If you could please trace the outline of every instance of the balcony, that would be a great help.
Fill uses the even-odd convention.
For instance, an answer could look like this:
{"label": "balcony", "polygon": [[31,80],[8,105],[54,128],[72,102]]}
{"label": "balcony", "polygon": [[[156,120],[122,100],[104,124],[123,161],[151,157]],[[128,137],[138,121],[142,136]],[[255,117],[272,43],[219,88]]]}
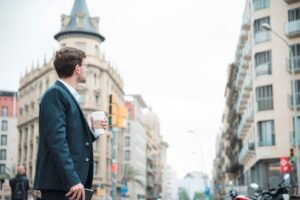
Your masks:
{"label": "balcony", "polygon": [[287,59],[287,71],[291,73],[293,68],[295,69],[295,73],[300,72],[300,55],[296,56],[294,56],[290,58]]}
{"label": "balcony", "polygon": [[243,111],[241,110],[245,109],[246,104],[248,100],[249,95],[250,97],[250,92],[252,89],[252,78],[250,76],[246,76],[248,77],[244,80],[242,87],[241,85],[240,93],[237,103],[237,107],[239,111]]}
{"label": "balcony", "polygon": [[253,109],[252,107],[249,107],[244,113],[240,122],[240,123],[238,127],[238,137],[242,139],[246,136],[248,131],[251,126],[251,125],[254,120],[254,116]]}
{"label": "balcony", "polygon": [[272,72],[271,63],[264,63],[260,64],[256,66],[255,65],[255,69],[256,77],[263,75],[271,75]]}
{"label": "balcony", "polygon": [[[290,146],[296,147],[294,146],[296,146],[296,142],[295,133],[296,132],[292,131],[288,134],[290,135]],[[300,136],[298,139],[298,144],[300,144]]]}
{"label": "balcony", "polygon": [[248,16],[244,16],[242,23],[242,29],[245,30],[249,30],[251,26],[251,21],[249,17]]}
{"label": "balcony", "polygon": [[259,43],[263,42],[268,41],[271,39],[271,31],[258,31],[260,32],[256,32],[254,37],[255,43]]}
{"label": "balcony", "polygon": [[253,142],[249,142],[245,144],[244,144],[241,151],[240,151],[238,159],[240,164],[244,164],[251,156],[255,155],[255,143]]}
{"label": "balcony", "polygon": [[300,20],[293,20],[295,21],[290,21],[285,24],[285,33],[287,37],[291,38],[295,37],[300,36]]}
{"label": "balcony", "polygon": [[[247,60],[242,60],[241,62],[241,66],[244,70],[248,69],[249,65],[249,61]],[[246,75],[246,72],[245,73]]]}
{"label": "balcony", "polygon": [[242,30],[240,34],[240,41],[243,42],[247,41],[248,37],[248,32],[244,30]]}
{"label": "balcony", "polygon": [[244,46],[243,52],[243,56],[245,60],[250,60],[251,58],[251,49],[249,44],[248,44]]}
{"label": "balcony", "polygon": [[275,146],[275,134],[272,134],[271,137],[265,138],[264,139],[264,140],[259,141],[258,144],[259,147],[274,146]]}
{"label": "balcony", "polygon": [[239,154],[235,153],[230,157],[229,156],[229,160],[225,163],[227,164],[223,163],[224,169],[225,172],[230,173],[236,173],[238,172],[240,167],[242,166],[240,165],[239,164],[238,159],[238,155]]}
{"label": "balcony", "polygon": [[289,4],[297,2],[300,2],[300,0],[284,0],[285,2]]}
{"label": "balcony", "polygon": [[[296,102],[296,106],[298,110],[300,107],[300,92],[296,92],[295,96]],[[288,95],[288,100],[290,109],[293,109],[294,104],[293,101],[294,103],[293,99],[293,95]]]}

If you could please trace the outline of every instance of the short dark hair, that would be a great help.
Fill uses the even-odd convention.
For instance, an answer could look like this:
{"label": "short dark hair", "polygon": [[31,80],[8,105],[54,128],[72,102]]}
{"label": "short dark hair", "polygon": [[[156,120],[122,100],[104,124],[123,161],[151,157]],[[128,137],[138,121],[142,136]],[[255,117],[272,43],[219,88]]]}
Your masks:
{"label": "short dark hair", "polygon": [[78,49],[70,47],[65,47],[56,52],[56,53],[54,61],[54,66],[59,78],[64,78],[71,77],[75,68],[76,65],[82,65],[82,62],[85,57],[86,59],[86,54],[82,51]]}

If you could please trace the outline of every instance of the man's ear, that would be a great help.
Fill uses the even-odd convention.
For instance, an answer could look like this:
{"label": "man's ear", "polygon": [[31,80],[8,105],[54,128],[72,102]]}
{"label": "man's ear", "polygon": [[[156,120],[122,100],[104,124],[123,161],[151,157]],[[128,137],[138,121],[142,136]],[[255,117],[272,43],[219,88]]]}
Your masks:
{"label": "man's ear", "polygon": [[80,73],[80,65],[77,64],[75,67],[74,71],[76,74]]}

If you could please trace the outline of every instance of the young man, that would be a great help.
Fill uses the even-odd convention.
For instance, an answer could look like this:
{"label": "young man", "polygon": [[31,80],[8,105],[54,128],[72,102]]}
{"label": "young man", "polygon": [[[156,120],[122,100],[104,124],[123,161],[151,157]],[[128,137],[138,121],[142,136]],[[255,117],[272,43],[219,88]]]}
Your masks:
{"label": "young man", "polygon": [[[54,65],[59,78],[54,85],[45,92],[40,103],[39,126],[39,145],[36,166],[36,171],[34,185],[34,189],[41,190],[43,200],[66,200],[64,199],[78,200],[85,199],[85,193],[84,188],[91,188],[93,177],[93,148],[92,143],[95,139],[94,135],[87,122],[78,103],[79,95],[75,89],[79,83],[86,83],[86,67],[84,63],[85,53],[81,50],[69,47],[65,47],[56,53]],[[101,124],[103,128],[107,128],[107,119],[104,119]]]}
{"label": "young man", "polygon": [[25,166],[19,165],[17,168],[17,173],[15,177],[11,179],[10,179],[9,183],[11,188],[11,199],[14,200],[26,200],[28,199],[29,181],[27,177],[26,176],[26,171],[24,167]]}

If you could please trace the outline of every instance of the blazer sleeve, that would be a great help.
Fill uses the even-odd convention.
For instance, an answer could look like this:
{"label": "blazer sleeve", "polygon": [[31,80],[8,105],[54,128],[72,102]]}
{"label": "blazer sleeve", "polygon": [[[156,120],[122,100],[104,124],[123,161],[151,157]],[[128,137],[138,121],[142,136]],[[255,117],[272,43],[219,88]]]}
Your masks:
{"label": "blazer sleeve", "polygon": [[53,156],[54,162],[58,170],[58,173],[65,183],[67,187],[73,186],[81,182],[79,177],[75,169],[73,161],[70,154],[68,145],[66,137],[66,121],[67,101],[60,90],[54,88],[46,93],[41,103],[40,108],[40,123],[42,124],[43,130],[40,130],[42,134],[42,137],[45,137],[45,141],[47,148],[51,151],[49,156]]}

